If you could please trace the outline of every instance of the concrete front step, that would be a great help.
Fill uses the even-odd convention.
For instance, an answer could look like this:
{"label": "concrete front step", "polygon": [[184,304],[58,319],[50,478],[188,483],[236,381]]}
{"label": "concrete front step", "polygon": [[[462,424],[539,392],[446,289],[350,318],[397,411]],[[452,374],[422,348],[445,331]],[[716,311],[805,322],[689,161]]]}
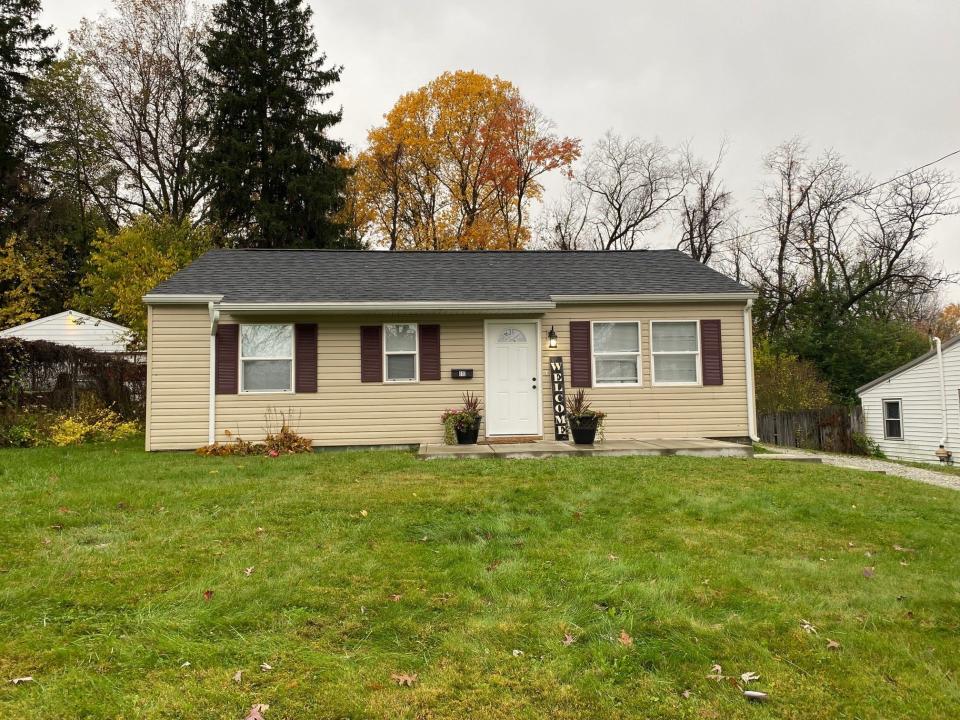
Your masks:
{"label": "concrete front step", "polygon": [[720,441],[695,438],[668,440],[629,440],[607,441],[594,445],[576,445],[571,442],[544,440],[520,444],[480,444],[467,446],[435,444],[421,444],[417,457],[423,459],[452,458],[475,459],[479,458],[528,459],[561,456],[669,456],[674,455],[712,457],[752,457],[753,451],[750,446]]}

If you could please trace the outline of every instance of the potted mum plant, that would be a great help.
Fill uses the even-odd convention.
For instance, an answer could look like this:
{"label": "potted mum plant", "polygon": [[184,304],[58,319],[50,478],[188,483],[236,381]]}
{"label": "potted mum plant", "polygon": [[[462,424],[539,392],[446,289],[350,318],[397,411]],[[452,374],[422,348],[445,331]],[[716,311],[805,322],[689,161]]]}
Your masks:
{"label": "potted mum plant", "polygon": [[445,440],[447,444],[476,444],[478,438],[480,423],[482,419],[480,402],[477,396],[466,391],[463,395],[463,407],[448,409],[441,416],[445,431]]}
{"label": "potted mum plant", "polygon": [[569,425],[575,444],[593,445],[598,431],[602,433],[602,429],[605,413],[591,408],[591,403],[587,400],[585,391],[581,389],[566,399],[566,405]]}

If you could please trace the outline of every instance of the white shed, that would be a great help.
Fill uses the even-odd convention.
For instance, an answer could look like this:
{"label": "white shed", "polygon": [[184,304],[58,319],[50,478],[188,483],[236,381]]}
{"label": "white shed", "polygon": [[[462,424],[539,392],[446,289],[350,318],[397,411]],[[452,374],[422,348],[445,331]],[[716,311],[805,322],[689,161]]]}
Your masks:
{"label": "white shed", "polygon": [[878,444],[886,455],[892,458],[921,462],[939,462],[935,454],[941,442],[960,462],[960,335],[942,343],[940,350],[935,347],[929,352],[857,389],[863,408],[866,434]]}
{"label": "white shed", "polygon": [[60,313],[38,319],[0,331],[0,338],[14,337],[29,341],[42,340],[54,343],[92,349],[100,352],[127,354],[127,342],[131,336],[129,328],[72,310],[67,310]]}

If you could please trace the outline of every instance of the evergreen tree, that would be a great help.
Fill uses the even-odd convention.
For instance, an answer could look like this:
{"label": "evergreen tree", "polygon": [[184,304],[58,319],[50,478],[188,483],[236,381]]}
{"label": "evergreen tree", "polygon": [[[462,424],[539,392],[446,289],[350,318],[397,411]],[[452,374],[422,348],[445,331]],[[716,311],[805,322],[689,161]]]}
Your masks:
{"label": "evergreen tree", "polygon": [[342,162],[346,145],[328,136],[329,130],[341,120],[342,111],[325,112],[319,107],[331,98],[330,86],[340,79],[340,67],[324,67],[326,56],[318,52],[311,25],[311,10],[300,0],[226,0],[214,9],[210,36],[204,47],[207,69],[205,83],[208,105],[204,121],[208,144],[204,164],[212,185],[211,216],[243,247],[341,247],[349,244],[333,217],[342,207],[347,170]]}
{"label": "evergreen tree", "polygon": [[0,5],[0,229],[5,233],[11,230],[20,205],[32,197],[26,163],[35,146],[28,133],[31,116],[31,105],[27,91],[29,82],[40,70],[52,61],[55,51],[44,44],[52,33],[52,29],[43,27],[36,22],[40,9],[40,0],[1,0]]}

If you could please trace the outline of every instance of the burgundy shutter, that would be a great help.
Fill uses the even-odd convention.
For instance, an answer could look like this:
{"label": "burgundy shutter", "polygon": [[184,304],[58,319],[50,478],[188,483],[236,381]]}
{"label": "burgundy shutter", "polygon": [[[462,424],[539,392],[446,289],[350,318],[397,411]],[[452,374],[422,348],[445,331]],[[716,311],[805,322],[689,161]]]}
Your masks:
{"label": "burgundy shutter", "polygon": [[295,327],[295,393],[317,393],[317,357],[318,353],[317,340],[317,324],[302,324],[297,323]]}
{"label": "burgundy shutter", "polygon": [[239,324],[218,324],[215,340],[215,394],[237,394],[239,385]]}
{"label": "burgundy shutter", "polygon": [[440,351],[440,325],[418,325],[420,355],[419,362],[419,380],[424,381],[433,381],[441,379]]}
{"label": "burgundy shutter", "polygon": [[571,321],[569,329],[570,335],[570,375],[572,387],[590,387],[592,383],[592,377],[591,330],[589,321]]}
{"label": "burgundy shutter", "polygon": [[383,382],[382,326],[378,325],[373,326],[360,326],[360,364],[361,382]]}
{"label": "burgundy shutter", "polygon": [[722,347],[721,340],[721,320],[700,320],[702,376],[702,382],[704,386],[723,385]]}

